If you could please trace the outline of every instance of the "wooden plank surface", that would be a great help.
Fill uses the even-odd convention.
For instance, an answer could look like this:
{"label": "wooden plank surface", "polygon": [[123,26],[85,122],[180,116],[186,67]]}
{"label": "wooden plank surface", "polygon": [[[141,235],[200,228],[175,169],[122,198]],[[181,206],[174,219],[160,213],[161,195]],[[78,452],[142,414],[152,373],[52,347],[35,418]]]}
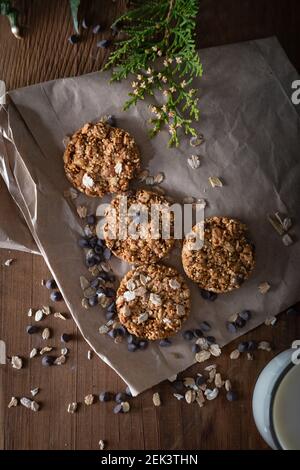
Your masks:
{"label": "wooden plank surface", "polygon": [[[73,339],[68,345],[70,352],[69,360],[63,367],[41,368],[39,357],[25,363],[25,368],[19,371],[0,364],[0,449],[97,449],[99,439],[104,439],[110,449],[267,449],[254,426],[251,408],[251,399],[254,385],[260,371],[273,355],[289,346],[294,339],[300,337],[300,321],[296,318],[288,318],[283,312],[275,328],[263,326],[247,335],[244,339],[269,340],[275,344],[275,352],[256,352],[254,361],[240,360],[231,362],[227,357],[237,342],[225,348],[222,357],[217,360],[222,373],[231,378],[240,395],[239,402],[229,403],[223,396],[201,408],[176,401],[173,397],[171,385],[166,382],[132,400],[132,413],[117,416],[112,413],[113,403],[97,403],[89,407],[82,405],[77,414],[69,415],[66,411],[67,404],[72,401],[82,402],[85,395],[106,390],[116,392],[124,389],[124,385],[115,373],[95,356],[89,362],[87,358],[88,346],[78,333],[72,320],[64,322],[53,317],[45,319],[42,324],[52,329],[54,335],[48,343],[61,348],[60,337],[62,332],[72,333]],[[0,79],[5,80],[8,89],[31,84],[46,80],[98,70],[105,57],[105,53],[96,49],[95,44],[102,36],[85,35],[81,45],[73,47],[66,41],[72,30],[67,0],[23,0],[15,3],[21,8],[25,37],[23,41],[18,41],[11,36],[5,19],[0,17]],[[296,22],[300,12],[298,1],[264,0],[203,0],[199,16],[198,41],[202,47],[267,36],[277,34],[293,63],[300,69],[300,51],[297,45]],[[37,337],[27,335],[25,330],[29,320],[26,313],[29,308],[48,304],[48,292],[41,284],[41,280],[50,277],[42,257],[0,250],[0,339],[5,340],[9,356],[16,354],[26,358],[33,347],[42,345]],[[82,12],[88,11],[93,20],[107,26],[125,7],[125,1],[115,1],[84,1]],[[35,413],[19,407],[8,410],[7,405],[12,396],[29,396],[30,389],[40,386],[41,392],[36,398],[42,403],[41,412]],[[155,409],[152,402],[153,391],[160,391],[163,405]],[[198,364],[182,375],[189,376],[201,371]],[[10,257],[16,259],[10,267],[4,267],[3,262]]]}

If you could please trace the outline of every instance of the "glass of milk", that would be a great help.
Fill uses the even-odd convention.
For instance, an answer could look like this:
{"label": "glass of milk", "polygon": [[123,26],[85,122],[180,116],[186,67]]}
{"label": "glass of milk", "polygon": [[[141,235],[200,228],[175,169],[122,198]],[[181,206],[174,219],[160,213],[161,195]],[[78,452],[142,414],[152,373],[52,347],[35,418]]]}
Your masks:
{"label": "glass of milk", "polygon": [[263,370],[259,376],[254,389],[252,405],[255,423],[261,435],[271,448],[283,450],[300,450],[300,349],[294,349],[300,346],[300,341],[295,341],[292,349],[287,350],[274,357],[268,365]]}

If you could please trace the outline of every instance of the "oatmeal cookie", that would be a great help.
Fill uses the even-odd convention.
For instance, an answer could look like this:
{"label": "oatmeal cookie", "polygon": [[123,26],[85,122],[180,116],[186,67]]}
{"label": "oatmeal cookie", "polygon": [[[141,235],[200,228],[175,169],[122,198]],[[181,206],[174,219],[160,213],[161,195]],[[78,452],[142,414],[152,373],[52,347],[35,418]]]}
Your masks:
{"label": "oatmeal cookie", "polygon": [[[142,264],[146,264],[155,262],[166,256],[174,245],[173,230],[174,219],[173,214],[170,210],[170,204],[164,197],[156,193],[143,190],[139,190],[136,192],[126,194],[128,200],[125,200],[124,195],[118,195],[112,200],[111,204],[106,213],[106,223],[104,229],[104,236],[107,246],[116,256],[129,263]],[[153,212],[155,207],[159,208],[160,213],[159,218],[154,216]],[[156,223],[159,219],[159,225]],[[125,233],[123,229],[125,225]],[[156,214],[158,217],[158,210]]]}
{"label": "oatmeal cookie", "polygon": [[[222,293],[227,292],[239,287],[250,275],[254,267],[255,262],[254,257],[254,245],[247,239],[247,227],[240,221],[223,217],[211,217],[204,220],[204,231],[202,226],[194,226],[192,231],[193,233],[185,239],[182,251],[182,260],[184,269],[188,277],[197,283],[202,289],[216,293]],[[204,246],[200,249],[193,249],[196,233],[199,238],[204,239]]]}
{"label": "oatmeal cookie", "polygon": [[178,332],[189,315],[190,309],[190,292],[188,287],[182,276],[178,273],[176,269],[162,265],[143,265],[129,272],[123,279],[118,290],[116,303],[119,319],[129,332],[137,337],[152,340],[163,339]]}
{"label": "oatmeal cookie", "polygon": [[130,134],[121,129],[109,126],[107,123],[101,122],[94,124],[87,123],[72,136],[66,148],[64,155],[64,166],[67,178],[78,190],[90,196],[96,196],[101,197],[107,193],[113,193],[127,190],[130,181],[140,169],[140,158],[138,149],[134,139]]}

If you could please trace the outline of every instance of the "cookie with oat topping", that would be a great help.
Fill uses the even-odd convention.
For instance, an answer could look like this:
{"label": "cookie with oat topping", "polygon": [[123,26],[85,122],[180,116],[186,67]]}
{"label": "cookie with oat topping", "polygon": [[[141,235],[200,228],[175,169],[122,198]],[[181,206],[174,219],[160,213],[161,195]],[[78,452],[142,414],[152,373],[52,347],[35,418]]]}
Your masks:
{"label": "cookie with oat topping", "polygon": [[[182,252],[182,260],[184,269],[188,277],[198,284],[202,289],[216,293],[224,293],[239,287],[250,275],[253,270],[255,263],[255,251],[254,246],[249,240],[247,236],[247,229],[246,225],[237,220],[224,217],[212,217],[205,219],[204,226],[194,226],[192,230],[192,234],[187,237],[184,242]],[[194,244],[196,237],[204,242],[201,249],[195,249]]]}
{"label": "cookie with oat topping", "polygon": [[163,265],[156,265],[153,264],[141,266],[128,272],[122,280],[118,290],[116,302],[119,319],[129,332],[137,337],[151,340],[164,339],[178,332],[188,317],[190,312],[190,291],[182,276],[174,268]]}
{"label": "cookie with oat topping", "polygon": [[[174,216],[170,208],[171,204],[167,201],[165,197],[156,193],[148,191],[142,189],[135,192],[128,193],[124,195],[117,195],[112,201],[106,213],[106,223],[104,227],[104,237],[108,248],[118,257],[127,262],[137,264],[144,264],[153,263],[165,257],[170,251],[174,245],[174,240],[173,236],[174,228]],[[123,232],[125,226],[126,232]]]}
{"label": "cookie with oat topping", "polygon": [[99,122],[95,124],[87,123],[73,135],[69,141],[64,154],[64,166],[66,175],[69,181],[73,184],[75,188],[89,196],[97,197],[101,197],[108,193],[114,193],[127,190],[130,181],[140,169],[140,158],[139,151],[134,139],[129,133],[122,129],[113,127],[104,122]]}

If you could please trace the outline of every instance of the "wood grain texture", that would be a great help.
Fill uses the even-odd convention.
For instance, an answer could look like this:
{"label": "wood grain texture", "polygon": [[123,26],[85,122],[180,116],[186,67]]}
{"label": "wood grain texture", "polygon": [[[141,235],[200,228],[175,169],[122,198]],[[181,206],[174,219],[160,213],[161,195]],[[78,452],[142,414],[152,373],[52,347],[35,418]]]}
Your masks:
{"label": "wood grain texture", "polygon": [[[275,351],[271,353],[261,352],[255,354],[255,361],[229,361],[228,356],[238,342],[230,344],[218,360],[221,372],[231,378],[240,395],[240,401],[230,404],[223,396],[199,409],[197,405],[188,405],[173,399],[171,385],[166,382],[132,400],[132,410],[129,414],[116,416],[112,412],[113,403],[103,404],[98,402],[90,407],[82,405],[76,414],[70,415],[66,412],[67,404],[72,401],[82,402],[86,394],[109,390],[116,392],[124,389],[124,385],[115,373],[95,356],[89,362],[87,358],[88,346],[78,333],[72,319],[65,322],[51,317],[44,320],[41,325],[51,327],[54,336],[47,342],[59,349],[61,333],[66,332],[73,334],[73,341],[69,343],[70,357],[63,367],[41,368],[40,357],[25,361],[25,368],[17,372],[8,365],[0,367],[0,448],[11,449],[98,449],[99,439],[104,439],[109,449],[267,449],[255,428],[251,410],[252,391],[259,372],[274,354],[288,347],[293,339],[300,337],[300,321],[282,314],[275,328],[263,326],[246,335],[245,339],[267,340],[275,342]],[[73,30],[67,0],[23,0],[16,3],[22,11],[22,23],[24,27],[24,40],[18,41],[11,36],[6,19],[0,17],[0,79],[5,79],[8,89],[57,78],[99,70],[107,52],[96,49],[96,41],[102,38],[102,34],[96,37],[85,32],[82,43],[74,47],[66,41]],[[300,2],[275,0],[202,0],[199,17],[198,40],[201,46],[215,45],[277,34],[291,60],[300,70],[300,51],[297,47],[296,28]],[[27,358],[32,347],[42,344],[37,335],[29,336],[25,331],[29,319],[26,314],[29,307],[37,307],[49,303],[47,290],[41,286],[41,280],[50,277],[42,257],[0,250],[0,338],[6,341],[8,355],[17,354]],[[108,1],[84,1],[80,14],[87,12],[93,21],[108,26],[117,15],[124,11],[126,1]],[[19,397],[30,395],[30,388],[40,387],[42,392],[35,398],[42,403],[41,412],[33,413],[21,407],[8,410],[7,405],[12,395]],[[153,408],[152,393],[159,390],[163,405],[159,408]],[[199,364],[182,375],[189,376],[202,370]],[[8,268],[2,265],[7,258],[15,258],[15,262]],[[66,312],[64,305],[58,308]],[[106,30],[103,37],[109,36]]]}

